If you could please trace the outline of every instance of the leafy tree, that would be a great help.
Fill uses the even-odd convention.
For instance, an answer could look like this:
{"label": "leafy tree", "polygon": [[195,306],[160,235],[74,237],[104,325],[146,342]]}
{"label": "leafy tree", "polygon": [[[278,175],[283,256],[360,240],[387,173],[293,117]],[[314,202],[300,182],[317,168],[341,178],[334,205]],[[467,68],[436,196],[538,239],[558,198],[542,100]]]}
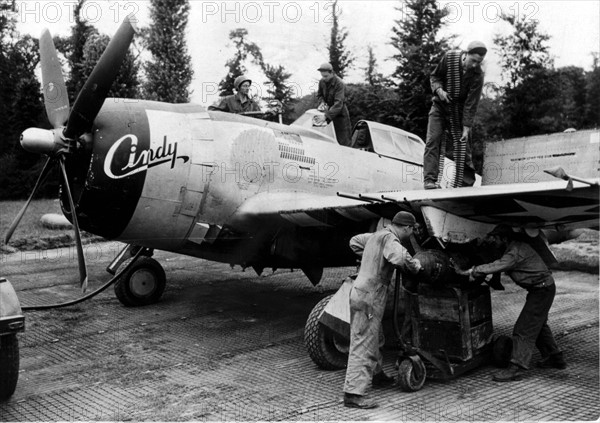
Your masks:
{"label": "leafy tree", "polygon": [[[28,35],[19,37],[15,31],[16,23],[16,14],[12,13],[14,4],[0,3],[0,27],[0,125],[2,132],[0,139],[0,195],[0,199],[21,198],[28,195],[36,180],[44,160],[39,155],[29,153],[20,147],[19,140],[21,132],[28,127],[49,127],[41,98],[40,84],[34,71],[39,62],[38,41]],[[41,189],[42,194],[56,193],[57,181],[55,172]]]}
{"label": "leafy tree", "polygon": [[73,104],[77,96],[84,84],[89,74],[84,72],[83,68],[84,56],[84,47],[88,39],[91,35],[98,34],[98,30],[81,17],[81,10],[86,0],[79,0],[73,10],[74,24],[71,29],[71,35],[67,38],[62,39],[59,37],[55,37],[56,48],[66,56],[70,72],[69,78],[65,81],[71,104]]}
{"label": "leafy tree", "polygon": [[368,59],[367,66],[363,69],[365,73],[365,79],[368,84],[372,86],[379,85],[387,82],[383,75],[377,71],[377,61],[373,50],[373,46],[369,44],[368,48]]}
{"label": "leafy tree", "polygon": [[334,71],[340,78],[345,78],[347,69],[350,69],[354,61],[353,57],[346,47],[345,42],[349,32],[344,28],[339,28],[338,15],[337,0],[332,3],[332,16],[333,22],[330,37],[330,42],[328,46],[329,59]]}
{"label": "leafy tree", "polygon": [[266,66],[263,59],[262,53],[258,45],[247,40],[248,31],[244,28],[238,28],[230,32],[229,38],[233,43],[235,47],[235,52],[233,57],[226,62],[226,67],[229,69],[227,75],[223,78],[219,84],[220,95],[223,96],[234,94],[234,80],[239,76],[246,73],[246,69],[245,64],[249,56],[252,58],[252,62],[260,66],[264,70]]}
{"label": "leafy tree", "polygon": [[[11,122],[10,115],[10,102],[15,93],[11,78],[12,75],[11,70],[10,56],[13,49],[13,34],[16,24],[14,2],[1,1],[0,4],[0,124],[4,129]],[[0,155],[11,149],[13,140],[3,130],[0,147]]]}
{"label": "leafy tree", "polygon": [[283,113],[283,117],[287,120],[288,115],[293,108],[293,102],[294,104],[293,95],[294,93],[292,88],[287,83],[292,74],[286,71],[284,67],[280,65],[275,66],[273,65],[265,64],[263,69],[267,78],[266,84],[268,85],[267,92],[270,99],[274,99],[280,101],[283,105],[284,109]]}
{"label": "leafy tree", "polygon": [[493,42],[498,46],[496,49],[500,56],[502,72],[502,77],[507,80],[507,88],[513,88],[535,71],[539,69],[546,69],[552,66],[553,62],[549,53],[549,47],[545,44],[550,38],[550,36],[541,32],[538,27],[538,21],[524,17],[518,17],[505,14],[501,14],[501,19],[508,23],[512,26],[512,33],[506,36],[496,35]]}
{"label": "leafy tree", "polygon": [[397,107],[397,95],[394,89],[382,85],[360,84],[347,84],[347,90],[346,95],[348,108],[351,119],[352,127],[360,120],[369,120],[378,122],[384,124],[395,126],[396,122],[390,111]]}
{"label": "leafy tree", "polygon": [[[397,105],[397,96],[394,89],[380,85],[372,85],[364,83],[360,84],[354,84],[350,83],[346,85],[346,96],[352,127],[361,119],[374,121],[390,125],[394,125],[393,117],[388,111]],[[314,94],[308,94],[296,100],[294,110],[290,112],[289,118],[292,122],[297,119],[308,110],[314,108]]]}
{"label": "leafy tree", "polygon": [[399,98],[397,113],[395,117],[397,125],[424,138],[431,101],[430,74],[445,52],[451,48],[451,43],[455,36],[439,38],[438,32],[444,25],[442,21],[449,11],[439,8],[437,0],[404,0],[403,7],[397,8],[402,14],[402,18],[395,21],[391,45],[398,51],[392,58],[398,63],[393,76],[398,82],[397,90]]}
{"label": "leafy tree", "polygon": [[147,47],[153,57],[145,65],[147,81],[144,85],[145,97],[148,99],[176,103],[188,102],[190,95],[189,86],[192,80],[193,72],[191,65],[191,58],[188,54],[185,38],[185,30],[187,25],[190,7],[188,0],[150,0],[150,17],[152,22],[147,33]]}
{"label": "leafy tree", "polygon": [[[109,97],[130,98],[135,98],[139,96],[139,89],[140,81],[138,76],[139,66],[133,54],[129,50],[123,62],[115,80],[108,94]],[[94,34],[90,34],[84,46],[82,61],[80,64],[80,73],[83,78],[87,79],[96,65],[102,54],[108,45],[110,38],[106,35]]]}
{"label": "leafy tree", "polygon": [[8,33],[8,32],[14,30],[15,24],[16,0],[2,0],[0,3],[0,43]]}
{"label": "leafy tree", "polygon": [[586,74],[586,90],[585,122],[585,126],[589,128],[600,128],[600,67],[598,67],[596,62],[594,69]]}
{"label": "leafy tree", "polygon": [[559,84],[558,91],[554,101],[556,109],[559,113],[558,118],[564,127],[563,130],[570,127],[578,129],[583,128],[585,124],[586,98],[586,77],[583,68],[572,66],[568,66],[556,69]]}

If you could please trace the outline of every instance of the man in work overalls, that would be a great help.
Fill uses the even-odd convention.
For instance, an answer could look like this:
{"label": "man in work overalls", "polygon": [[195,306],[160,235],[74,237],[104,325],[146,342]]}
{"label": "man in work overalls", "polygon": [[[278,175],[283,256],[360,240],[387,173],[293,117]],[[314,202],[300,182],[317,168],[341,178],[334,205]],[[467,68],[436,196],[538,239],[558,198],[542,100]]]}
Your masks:
{"label": "man in work overalls", "polygon": [[[416,221],[413,215],[407,212],[399,212],[393,218],[390,226],[374,233],[366,240],[362,254],[362,260],[359,272],[350,293],[350,313],[351,327],[349,357],[344,388],[344,406],[367,409],[377,407],[377,403],[366,397],[366,390],[371,382],[374,387],[390,385],[394,379],[384,373],[382,367],[382,357],[379,348],[379,335],[386,302],[387,291],[394,270],[397,266],[403,271],[415,274],[421,270],[421,263],[412,257],[400,243],[409,239]],[[359,251],[359,238],[366,239],[362,234],[353,238],[350,243],[355,252]]]}

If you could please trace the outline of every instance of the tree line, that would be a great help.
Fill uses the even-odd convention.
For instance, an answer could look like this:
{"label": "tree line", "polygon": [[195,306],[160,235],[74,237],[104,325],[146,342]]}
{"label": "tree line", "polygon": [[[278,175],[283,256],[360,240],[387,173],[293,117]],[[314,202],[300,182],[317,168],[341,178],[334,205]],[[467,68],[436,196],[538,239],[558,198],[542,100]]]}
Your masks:
{"label": "tree line", "polygon": [[[473,130],[475,166],[481,169],[483,143],[501,139],[562,131],[568,128],[582,129],[599,127],[600,120],[600,74],[597,51],[592,57],[592,71],[573,66],[555,68],[547,43],[550,37],[540,31],[537,21],[502,14],[501,18],[511,27],[510,35],[496,35],[492,48],[499,54],[503,82],[497,85],[486,83]],[[440,37],[447,11],[440,8],[435,0],[399,0],[397,9],[401,17],[394,21],[390,43],[396,52],[390,59],[396,64],[392,75],[383,75],[378,69],[378,61],[372,46],[368,46],[363,82],[347,84],[348,106],[353,123],[365,119],[399,127],[425,138],[428,114],[431,104],[429,74],[446,50],[457,48],[455,36]],[[36,39],[30,36],[14,37],[16,18],[9,13],[0,13],[0,124],[4,131],[0,138],[0,199],[25,197],[42,167],[40,157],[24,152],[18,144],[20,132],[29,126],[48,127],[35,69],[39,61]],[[180,103],[189,101],[192,76],[191,61],[187,51],[185,33],[189,12],[189,0],[149,0],[151,24],[137,35],[109,95],[114,97],[137,98]],[[259,65],[268,91],[265,100],[276,99],[284,104],[284,122],[290,123],[308,109],[317,106],[314,93],[297,99],[289,81],[292,74],[281,64],[269,64],[257,44],[252,42],[247,28],[236,28],[229,33],[235,54],[224,62],[226,70],[219,86],[220,95],[233,94],[233,79],[247,71],[247,64]],[[108,43],[109,38],[79,17],[84,0],[80,0],[74,10],[74,24],[68,37],[55,37],[56,48],[64,55],[69,72],[66,78],[71,104]],[[358,57],[347,44],[349,30],[341,25],[337,0],[332,3],[332,23],[329,39],[323,46],[336,73],[343,79],[356,64]],[[57,178],[47,184],[44,195],[56,196]],[[14,11],[14,0],[4,1],[0,5],[0,12]],[[149,59],[141,60],[142,51],[150,52]]]}
{"label": "tree line", "polygon": [[[481,170],[483,143],[501,139],[556,132],[571,128],[579,129],[596,128],[600,125],[600,103],[598,95],[600,88],[600,71],[598,65],[598,52],[594,52],[591,72],[575,66],[555,68],[547,43],[550,37],[539,30],[538,21],[504,14],[499,17],[512,28],[509,35],[495,35],[492,47],[499,55],[503,84],[486,83],[473,129],[475,165]],[[401,19],[396,20],[389,43],[395,48],[395,54],[390,59],[396,64],[394,72],[386,76],[378,71],[377,59],[372,46],[368,46],[363,83],[347,84],[347,102],[353,123],[365,119],[399,127],[425,138],[429,110],[431,105],[430,73],[446,51],[457,48],[455,36],[440,36],[448,10],[440,8],[436,0],[400,0],[397,9],[401,14]],[[234,57],[225,63],[229,72],[219,85],[221,95],[231,94],[233,90],[233,78],[246,71],[244,64],[250,61],[265,69],[264,62],[259,46],[249,40],[248,30],[241,28],[231,31],[230,37],[236,49]],[[329,41],[326,47],[330,62],[338,76],[344,78],[357,60],[346,42],[349,31],[339,23],[337,0],[332,3],[333,18]],[[269,95],[286,103],[284,122],[291,122],[316,104],[315,94],[293,99],[291,91],[284,88],[276,92],[269,91]],[[291,75],[280,65],[281,72],[274,74],[265,72],[267,86],[287,87]]]}

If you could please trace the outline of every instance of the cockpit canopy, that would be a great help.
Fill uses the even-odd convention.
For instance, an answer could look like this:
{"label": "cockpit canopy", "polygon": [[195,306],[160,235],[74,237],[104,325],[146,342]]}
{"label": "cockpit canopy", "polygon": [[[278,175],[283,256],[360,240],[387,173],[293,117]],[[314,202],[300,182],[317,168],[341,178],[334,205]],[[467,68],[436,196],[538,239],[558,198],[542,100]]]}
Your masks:
{"label": "cockpit canopy", "polygon": [[[422,139],[415,135],[401,129],[371,121],[361,120],[355,126],[352,133],[350,148],[360,149],[366,151],[372,152],[379,155],[408,162],[419,165],[422,165],[425,144]],[[307,110],[307,111],[295,121],[292,125],[310,129],[328,137],[327,141],[336,142],[334,125],[331,123],[321,127],[314,126],[313,123],[314,116],[323,114],[315,109]]]}
{"label": "cockpit canopy", "polygon": [[422,139],[413,134],[395,127],[374,122],[361,120],[355,125],[352,136],[352,142],[351,147],[373,152],[382,156],[393,158],[420,165],[422,165],[424,149],[425,145]]}

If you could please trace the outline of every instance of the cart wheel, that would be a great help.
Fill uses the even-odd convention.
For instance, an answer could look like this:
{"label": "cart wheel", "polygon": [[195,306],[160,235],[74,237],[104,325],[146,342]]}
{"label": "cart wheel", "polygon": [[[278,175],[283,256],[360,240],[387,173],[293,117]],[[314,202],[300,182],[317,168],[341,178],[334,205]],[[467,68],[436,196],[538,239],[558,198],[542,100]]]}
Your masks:
{"label": "cart wheel", "polygon": [[417,356],[403,359],[398,370],[398,380],[401,388],[407,392],[414,392],[420,390],[424,384],[426,377],[426,368],[420,357]]}
{"label": "cart wheel", "polygon": [[501,335],[494,340],[493,345],[493,358],[494,364],[498,367],[504,368],[508,366],[511,358],[513,342],[511,337],[505,335]]}

